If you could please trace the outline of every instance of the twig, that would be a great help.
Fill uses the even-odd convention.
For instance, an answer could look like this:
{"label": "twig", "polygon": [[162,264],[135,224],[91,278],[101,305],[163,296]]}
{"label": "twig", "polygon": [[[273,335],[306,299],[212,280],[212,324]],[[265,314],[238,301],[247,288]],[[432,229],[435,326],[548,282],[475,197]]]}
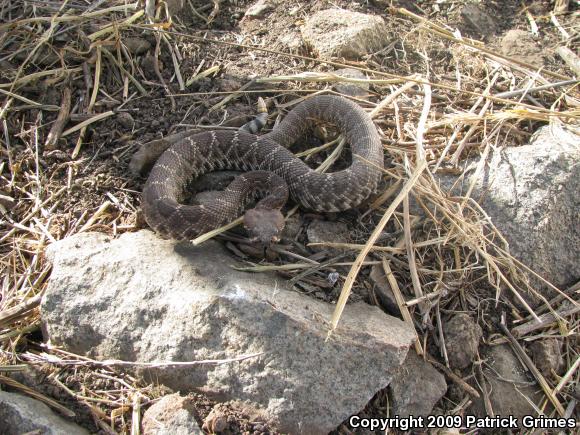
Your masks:
{"label": "twig", "polygon": [[157,362],[141,362],[110,359],[100,361],[94,360],[87,361],[71,360],[66,360],[59,358],[54,358],[52,355],[46,354],[43,363],[53,363],[66,366],[83,366],[90,365],[100,367],[113,367],[115,366],[130,367],[163,368],[172,367],[192,367],[200,365],[219,365],[242,361],[260,356],[265,354],[265,352],[256,352],[258,353],[247,354],[232,358],[216,359],[193,361],[179,361]]}
{"label": "twig", "polygon": [[545,328],[553,324],[563,318],[568,317],[580,312],[580,304],[566,309],[559,310],[554,313],[546,313],[540,316],[538,322],[535,318],[529,322],[513,328],[512,331],[515,337],[523,337],[536,330]]}
{"label": "twig", "polygon": [[472,387],[460,377],[455,374],[452,370],[430,357],[428,356],[427,361],[441,371],[453,382],[473,397],[477,398],[481,397],[475,388]]}
{"label": "twig", "polygon": [[564,61],[577,77],[580,77],[580,59],[570,48],[563,46],[559,46],[555,51]]}
{"label": "twig", "polygon": [[543,376],[518,342],[508,329],[505,322],[505,313],[502,313],[500,325],[501,329],[507,337],[513,349],[521,360],[530,371],[542,388],[544,392],[556,409],[560,416],[564,416],[565,410],[559,401]]}
{"label": "twig", "polygon": [[[406,306],[409,307],[413,306],[426,301],[431,301],[431,300],[446,296],[448,292],[444,287],[443,289],[434,291],[425,295],[420,298],[412,299],[406,301]],[[453,270],[454,271],[448,270],[442,272],[444,273],[457,273],[457,269]]]}
{"label": "twig", "polygon": [[40,79],[49,76],[58,75],[56,76],[71,75],[74,73],[82,71],[82,67],[76,67],[72,68],[58,68],[56,69],[39,71],[20,78],[10,83],[4,83],[0,84],[0,88],[4,89],[7,88],[11,88],[12,90],[20,86]]}
{"label": "twig", "polygon": [[148,96],[149,94],[147,91],[135,77],[121,64],[119,62],[107,49],[103,47],[102,52],[110,61],[114,63],[117,68],[129,79],[138,90],[142,96]]}
{"label": "twig", "polygon": [[132,395],[132,407],[131,430],[131,435],[140,435],[141,419],[141,398],[140,394],[134,393]]}
{"label": "twig", "polygon": [[[277,271],[287,271],[303,269],[312,268],[313,265],[310,263],[292,263],[294,264],[270,265],[257,265],[249,267],[231,266],[232,269],[240,271],[260,273],[262,272]],[[342,262],[333,264],[333,266],[352,266],[356,263],[353,262]],[[380,264],[382,263],[379,261],[364,261],[362,265],[366,266]]]}
{"label": "twig", "polygon": [[[195,82],[203,78],[208,77],[211,75],[216,75],[220,70],[220,66],[216,65],[196,74],[189,78],[185,84],[185,87],[189,87],[191,85]],[[190,95],[192,94],[183,93],[179,94],[173,94],[173,96],[181,96]],[[261,91],[244,91],[247,92],[264,92],[260,90]],[[229,95],[231,93],[225,92]],[[216,93],[211,93],[214,94]]]}
{"label": "twig", "polygon": [[365,247],[358,255],[346,279],[331,320],[331,330],[329,334],[338,326],[338,322],[346,304],[349,295],[357,275],[361,268],[366,257],[370,251],[371,247],[375,244],[385,226],[396,209],[411,189],[427,166],[427,162],[423,160],[415,170],[395,199],[387,209],[380,221],[366,243]]}
{"label": "twig", "polygon": [[415,351],[419,355],[423,355],[424,351],[419,340],[414,324],[413,319],[406,304],[397,282],[387,260],[383,258],[381,263],[386,277],[397,303],[399,309],[404,320],[414,333],[417,338],[414,342]]}
{"label": "twig", "polygon": [[196,246],[222,233],[239,225],[243,222],[243,215],[235,220],[221,227],[208,232],[199,236],[191,241],[194,246]]}
{"label": "twig", "polygon": [[[330,72],[300,72],[302,73],[291,75],[280,75],[258,78],[254,81],[257,83],[272,83],[295,82],[302,82],[315,83],[319,82],[326,83],[343,83],[366,84],[379,84],[383,85],[388,84],[395,84],[405,80],[400,78],[392,79],[365,79],[346,77]],[[414,82],[410,85],[413,86]]]}
{"label": "twig", "polygon": [[100,207],[78,231],[78,233],[84,232],[85,231],[89,229],[98,218],[98,217],[106,211],[111,204],[111,202],[107,200]]}
{"label": "twig", "polygon": [[580,356],[577,356],[577,357],[573,364],[572,365],[562,377],[555,388],[554,389],[553,394],[555,395],[559,393],[570,380],[580,366]]}
{"label": "twig", "polygon": [[88,35],[88,39],[92,41],[96,41],[99,37],[100,38],[109,33],[112,33],[119,30],[119,29],[130,25],[144,15],[145,11],[142,9],[136,12],[131,16],[125,20],[121,22],[117,22],[108,25],[98,31]]}
{"label": "twig", "polygon": [[[433,170],[433,173],[437,171],[457,137],[463,128],[464,124],[461,122],[454,126],[454,130],[450,137],[447,141],[446,145],[439,158]],[[469,114],[473,114],[477,108],[481,103],[485,95],[489,94],[492,86],[500,75],[496,72],[490,83],[489,83],[481,97],[477,99],[475,103],[471,107],[468,112]],[[466,140],[465,138],[461,143],[465,144]],[[467,133],[470,135],[473,134],[473,130],[471,133]],[[485,111],[480,111],[480,113],[484,113]]]}
{"label": "twig", "polygon": [[479,381],[480,386],[483,396],[483,400],[486,414],[493,418],[495,414],[492,403],[491,404],[490,393],[486,386],[486,382],[484,374],[482,369],[482,365],[480,361],[474,364]]}
{"label": "twig", "polygon": [[64,137],[84,128],[93,123],[100,121],[116,114],[114,111],[108,111],[96,115],[70,128],[63,132],[61,136]]}
{"label": "twig", "polygon": [[564,13],[568,11],[569,5],[569,0],[555,0],[554,5],[554,12],[557,13]]}
{"label": "twig", "polygon": [[179,86],[180,91],[185,91],[185,85],[182,77],[178,60],[173,47],[168,39],[166,34],[162,34],[163,41],[165,42],[171,55],[173,63],[175,75],[177,79]]}
{"label": "twig", "polygon": [[72,418],[76,416],[74,412],[67,408],[61,405],[57,402],[20,383],[11,378],[1,375],[0,376],[0,383],[2,383],[18,390],[40,401],[57,410],[66,416]]}
{"label": "twig", "polygon": [[[339,68],[353,68],[365,72],[381,76],[400,79],[401,81],[412,80],[414,78],[375,70],[354,65],[306,56],[274,50],[263,47],[245,44],[241,44],[228,41],[201,37],[182,32],[168,31],[168,33],[186,38],[193,39],[202,42],[244,48],[250,50],[254,50],[303,60],[319,64],[320,63],[333,66]],[[455,92],[456,90],[454,87],[439,83],[435,83],[429,82],[424,79],[417,79],[416,84],[422,84],[427,83],[433,87]],[[551,116],[559,116],[559,112],[552,111],[548,109],[544,109],[522,103],[517,106],[540,111],[538,112],[551,114]],[[484,98],[510,105],[515,104],[512,100],[498,99],[491,95],[488,95]],[[481,93],[463,89],[461,93],[479,98]],[[550,73],[560,80],[568,80],[571,78],[555,73]],[[150,30],[147,26],[132,25],[135,29]],[[537,68],[533,67],[534,71]]]}
{"label": "twig", "polygon": [[0,312],[0,326],[11,322],[17,318],[23,315],[37,307],[39,305],[42,298],[41,294],[40,294],[28,299],[21,303],[15,306]]}
{"label": "twig", "polygon": [[242,95],[242,92],[246,90],[248,88],[254,85],[254,81],[252,80],[245,84],[240,87],[236,92],[231,93],[219,102],[212,106],[209,110],[211,112],[215,111],[222,107],[229,102],[237,98]]}
{"label": "twig", "polygon": [[555,89],[564,86],[574,84],[578,84],[578,80],[565,80],[563,81],[555,82],[540,86],[524,89],[520,89],[512,91],[508,91],[500,93],[494,95],[494,97],[501,98],[508,98],[520,95],[527,92],[528,94],[550,89]]}
{"label": "twig", "polygon": [[[456,150],[451,158],[451,163],[455,166],[458,162],[460,156],[464,149],[468,139],[474,134],[478,126],[478,123],[473,123],[470,127],[458,145]],[[493,101],[487,99],[486,100],[477,115],[478,119],[483,119],[484,115]],[[483,95],[489,94],[490,89],[493,85],[499,76],[499,73],[496,73],[492,79]]]}
{"label": "twig", "polygon": [[216,18],[219,13],[220,9],[220,1],[222,0],[212,0],[213,4],[213,8],[207,19],[207,23],[209,24],[210,23]]}
{"label": "twig", "polygon": [[[365,245],[359,244],[342,243],[334,242],[311,242],[306,245],[312,247],[325,247],[341,249],[347,249],[360,251],[360,250],[364,249]],[[378,252],[382,252],[401,253],[406,252],[404,248],[395,247],[387,246],[372,246],[370,251]],[[436,245],[444,241],[443,237],[414,244],[415,247],[424,247],[429,246]]]}
{"label": "twig", "polygon": [[439,304],[439,300],[436,306],[437,329],[438,333],[440,350],[445,362],[445,366],[449,366],[449,362],[447,350],[445,342],[445,335],[443,331],[443,324],[441,318]]}
{"label": "twig", "polygon": [[552,22],[561,34],[563,39],[566,40],[570,39],[570,35],[562,26],[558,20],[554,12],[550,12],[550,18]]}
{"label": "twig", "polygon": [[163,77],[159,68],[159,64],[160,46],[161,36],[160,32],[155,32],[156,44],[154,52],[154,60],[153,64],[155,73],[159,81],[162,85],[165,90],[166,94],[170,99],[171,103],[172,111],[175,111],[176,107],[175,99],[173,98],[170,90]]}
{"label": "twig", "polygon": [[[20,95],[0,88],[0,94],[8,95],[13,98],[21,101],[29,105],[40,109],[52,111],[56,111],[60,110],[59,107],[60,106],[42,104]],[[0,113],[0,118],[2,118],[2,113]]]}
{"label": "twig", "polygon": [[[470,47],[502,63],[521,66],[528,69],[534,71],[538,70],[538,67],[523,61],[502,55],[495,51],[486,48],[482,45],[477,44],[464,38],[460,39],[455,36],[450,32],[446,30],[442,31],[440,27],[435,25],[430,21],[415,14],[403,8],[391,8],[396,12],[403,15],[408,16],[424,24],[429,28],[433,30],[433,33],[451,41]],[[566,80],[570,78],[548,70],[543,70],[544,74],[552,76],[561,80]]]}
{"label": "twig", "polygon": [[57,118],[54,123],[50,131],[45,142],[45,146],[47,150],[54,149],[57,143],[60,138],[65,125],[68,120],[70,111],[71,103],[71,90],[69,86],[65,86],[62,93],[61,106]]}
{"label": "twig", "polygon": [[[404,213],[403,217],[404,227],[404,236],[407,255],[413,290],[416,298],[423,298],[423,293],[417,269],[414,247],[411,235],[411,225],[409,211],[409,197],[407,194],[403,199],[403,209]],[[422,302],[418,305],[423,318],[423,324],[429,324],[429,310],[427,304]]]}
{"label": "twig", "polygon": [[528,8],[526,8],[525,13],[528,20],[530,24],[530,31],[535,38],[539,35],[539,31],[538,26],[533,16],[530,12]]}

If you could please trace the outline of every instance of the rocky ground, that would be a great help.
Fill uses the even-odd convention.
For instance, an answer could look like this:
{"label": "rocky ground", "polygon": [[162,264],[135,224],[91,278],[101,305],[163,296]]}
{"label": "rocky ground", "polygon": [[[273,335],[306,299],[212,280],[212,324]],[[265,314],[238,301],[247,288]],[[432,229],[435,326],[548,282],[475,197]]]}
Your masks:
{"label": "rocky ground", "polygon": [[[128,5],[124,1],[14,2],[0,0],[0,154],[0,266],[3,278],[0,305],[0,421],[12,434],[40,430],[47,433],[368,433],[352,424],[348,417],[529,415],[578,419],[578,280],[580,276],[579,181],[578,7],[574,2],[417,1],[174,1]],[[243,229],[235,228],[199,246],[162,240],[149,231],[140,214],[140,193],[148,170],[131,164],[131,156],[142,146],[170,139],[189,129],[237,128],[255,116],[257,97],[265,98],[270,117],[266,131],[301,99],[318,92],[347,95],[369,111],[382,135],[387,170],[379,192],[359,209],[326,216],[286,206],[287,223],[281,244],[264,249],[250,244]],[[314,169],[329,162],[333,171],[350,163],[348,147],[335,153],[325,145],[337,136],[329,124],[321,127],[293,150]],[[199,198],[223,186],[233,175],[210,175],[196,185]],[[447,420],[447,431],[466,432],[467,428]],[[338,323],[334,312],[351,292]],[[364,265],[356,274],[357,255]]]}

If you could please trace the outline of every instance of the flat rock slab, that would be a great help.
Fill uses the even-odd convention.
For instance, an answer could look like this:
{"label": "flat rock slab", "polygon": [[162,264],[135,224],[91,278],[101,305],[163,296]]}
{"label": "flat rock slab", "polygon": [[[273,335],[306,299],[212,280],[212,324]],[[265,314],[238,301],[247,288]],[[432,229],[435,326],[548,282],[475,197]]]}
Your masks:
{"label": "flat rock slab", "polygon": [[414,351],[409,351],[404,365],[400,367],[399,371],[393,380],[390,386],[392,402],[392,414],[404,418],[411,416],[421,416],[425,417],[431,414],[434,406],[443,396],[447,389],[446,378],[427,362],[417,355]]}
{"label": "flat rock slab", "polygon": [[378,16],[359,13],[337,8],[318,11],[309,18],[301,30],[304,40],[320,58],[327,59],[334,57],[343,57],[349,59],[357,59],[365,55],[381,49],[389,43],[387,27],[383,19]]}
{"label": "flat rock slab", "polygon": [[47,435],[89,435],[88,431],[66,420],[55,413],[45,404],[37,400],[22,394],[0,391],[0,433],[4,435],[19,435],[27,433],[37,433]]}
{"label": "flat rock slab", "polygon": [[[483,372],[491,406],[496,414],[504,416],[511,415],[518,419],[520,426],[523,416],[538,416],[534,405],[545,399],[539,386],[533,381],[532,377],[526,374],[526,370],[508,344],[487,347],[482,347],[482,357],[486,362]],[[483,398],[476,398],[467,413],[483,417],[489,414],[485,407]]]}
{"label": "flat rock slab", "polygon": [[51,343],[94,358],[146,362],[182,362],[233,359],[246,355],[260,355],[222,364],[210,363],[141,369],[141,375],[181,392],[200,391],[219,401],[236,400],[265,415],[272,428],[289,433],[328,433],[348,417],[362,409],[375,393],[389,384],[394,372],[403,361],[414,338],[414,332],[400,320],[388,316],[377,308],[361,303],[347,306],[337,331],[327,341],[328,323],[334,307],[286,289],[284,282],[269,275],[239,272],[229,267],[235,262],[217,242],[210,241],[199,247],[160,239],[147,229],[136,233],[126,233],[115,239],[96,233],[79,234],[51,245],[46,254],[53,264],[53,271],[41,307],[44,333]]}

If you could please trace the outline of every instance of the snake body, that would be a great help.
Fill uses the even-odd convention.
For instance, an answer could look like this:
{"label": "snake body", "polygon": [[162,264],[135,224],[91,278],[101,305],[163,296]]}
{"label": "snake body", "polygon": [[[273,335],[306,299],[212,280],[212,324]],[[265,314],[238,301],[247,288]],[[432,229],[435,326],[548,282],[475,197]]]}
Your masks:
{"label": "snake body", "polygon": [[[146,221],[159,235],[179,240],[191,239],[231,221],[237,217],[249,197],[256,191],[267,191],[268,195],[257,204],[251,220],[256,224],[274,225],[265,221],[271,218],[278,221],[282,215],[272,218],[270,211],[279,211],[289,194],[294,201],[306,209],[321,212],[336,212],[356,207],[376,189],[384,166],[383,150],[377,130],[368,114],[356,104],[342,97],[332,96],[318,96],[306,100],[298,105],[268,134],[257,136],[242,130],[232,131],[207,131],[188,136],[175,143],[162,154],[153,167],[143,190],[142,207]],[[318,120],[335,123],[350,145],[352,153],[352,163],[348,168],[332,173],[317,173],[286,149],[309,131]],[[229,170],[250,171],[234,181],[214,202],[197,205],[180,204],[184,191],[192,180],[207,172]]]}

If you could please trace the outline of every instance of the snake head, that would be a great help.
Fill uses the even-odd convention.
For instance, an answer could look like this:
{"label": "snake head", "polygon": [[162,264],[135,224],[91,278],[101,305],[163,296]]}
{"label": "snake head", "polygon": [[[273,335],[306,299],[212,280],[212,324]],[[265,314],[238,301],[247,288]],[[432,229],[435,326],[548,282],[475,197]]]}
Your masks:
{"label": "snake head", "polygon": [[247,211],[244,215],[244,226],[248,232],[252,242],[259,242],[265,245],[278,242],[280,239],[285,222],[282,213],[277,209],[254,208]]}

